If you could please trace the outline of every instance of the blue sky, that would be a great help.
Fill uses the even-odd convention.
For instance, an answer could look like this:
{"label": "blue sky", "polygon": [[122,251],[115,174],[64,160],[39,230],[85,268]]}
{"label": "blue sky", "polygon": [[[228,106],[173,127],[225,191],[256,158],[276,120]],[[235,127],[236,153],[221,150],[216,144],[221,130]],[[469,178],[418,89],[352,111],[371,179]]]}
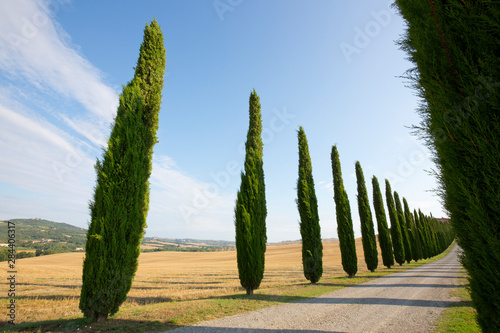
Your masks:
{"label": "blue sky", "polygon": [[319,205],[322,237],[337,237],[330,154],[332,145],[336,143],[340,155],[345,186],[349,197],[356,236],[360,236],[354,163],[359,159],[364,171],[371,200],[371,176],[376,175],[381,183],[388,177],[394,190],[406,198],[411,206],[438,217],[445,215],[439,199],[432,191],[437,182],[427,173],[433,166],[429,152],[407,127],[420,122],[417,113],[418,99],[401,77],[411,65],[395,43],[404,30],[403,22],[386,1],[299,1],[295,0],[111,1],[24,0],[0,2],[0,213],[0,219],[38,217],[86,227],[89,221],[88,203],[92,198],[95,176],[93,166],[106,144],[121,88],[132,78],[145,24],[156,17],[164,34],[167,59],[159,130],[151,179],[151,199],[146,236],[234,240],[233,208],[244,158],[242,149],[248,127],[248,98],[254,87],[260,97],[263,117],[264,165],[268,211],[267,225],[269,242],[299,239],[298,212],[295,203],[298,159],[297,130],[302,125],[308,138]]}

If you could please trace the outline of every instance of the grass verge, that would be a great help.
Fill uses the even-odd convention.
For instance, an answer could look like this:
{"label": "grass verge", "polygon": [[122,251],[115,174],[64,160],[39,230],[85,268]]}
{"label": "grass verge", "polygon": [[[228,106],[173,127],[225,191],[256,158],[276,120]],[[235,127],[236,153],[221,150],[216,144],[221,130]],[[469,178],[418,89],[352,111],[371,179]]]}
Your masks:
{"label": "grass verge", "polygon": [[[473,333],[480,333],[481,331],[479,325],[477,324],[476,317],[477,313],[472,304],[470,294],[468,288],[469,284],[467,279],[460,279],[461,286],[451,292],[451,296],[458,297],[459,299],[459,303],[453,305],[442,312],[441,316],[436,323],[438,327],[433,331],[436,333],[452,332]],[[465,268],[463,271],[462,277],[466,277]]]}
{"label": "grass verge", "polygon": [[[0,323],[0,331],[5,332],[122,332],[159,332],[183,326],[192,325],[204,321],[241,313],[321,295],[342,288],[363,283],[383,276],[417,267],[440,259],[447,255],[454,244],[443,253],[430,259],[394,267],[390,269],[380,268],[374,273],[366,271],[360,273],[354,278],[349,278],[345,276],[326,276],[322,278],[320,283],[314,285],[302,282],[285,283],[257,290],[253,296],[247,297],[243,289],[238,293],[234,293],[195,299],[181,300],[172,300],[149,304],[124,304],[118,313],[110,318],[106,322],[97,324],[89,322],[80,315],[73,315],[56,320],[21,323],[14,326],[8,326],[4,323]],[[74,300],[76,308],[78,300]]]}

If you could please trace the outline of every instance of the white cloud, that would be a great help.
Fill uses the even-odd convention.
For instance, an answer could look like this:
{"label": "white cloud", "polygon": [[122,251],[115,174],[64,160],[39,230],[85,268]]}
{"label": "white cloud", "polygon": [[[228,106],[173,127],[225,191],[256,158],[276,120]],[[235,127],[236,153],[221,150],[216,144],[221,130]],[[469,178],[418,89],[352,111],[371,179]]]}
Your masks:
{"label": "white cloud", "polygon": [[93,160],[84,154],[78,147],[78,141],[48,122],[42,119],[31,118],[0,105],[0,163],[2,167],[0,174],[0,180],[8,189],[3,188],[4,195],[0,205],[0,211],[10,217],[20,216],[27,217],[36,216],[61,220],[64,215],[69,223],[74,221],[70,218],[74,216],[83,224],[84,216],[87,212],[87,203],[90,198],[94,176],[93,167]]}
{"label": "white cloud", "polygon": [[151,232],[159,231],[159,233],[172,231],[177,233],[184,231],[202,238],[231,239],[234,232],[233,219],[234,198],[227,196],[214,184],[209,184],[198,181],[179,170],[174,161],[167,156],[159,156],[154,158],[151,179],[151,192],[148,228]]}
{"label": "white cloud", "polygon": [[[34,216],[64,221],[85,227],[88,220],[88,202],[91,198],[95,179],[94,165],[96,156],[100,156],[100,148],[106,145],[109,126],[114,117],[118,102],[117,93],[103,81],[103,75],[77,51],[75,46],[70,44],[69,37],[53,18],[53,11],[63,0],[49,2],[38,0],[0,1],[0,74],[4,77],[0,82],[0,181],[2,187],[0,194],[0,210],[5,218]],[[173,161],[166,156],[155,157],[151,179],[150,211],[148,219],[149,229],[158,234],[168,235],[169,230],[176,230],[181,238],[184,232],[214,238],[233,238],[226,234],[232,231],[233,198],[226,198],[207,184],[196,180],[179,170]],[[72,106],[63,111],[59,103]],[[76,103],[84,107],[73,107]]]}
{"label": "white cloud", "polygon": [[116,92],[102,82],[102,74],[66,42],[69,38],[59,25],[51,19],[51,13],[47,2],[34,0],[26,1],[0,1],[0,69],[13,77],[22,77],[40,90],[51,89],[56,93],[79,102],[89,111],[101,118],[112,121],[118,104]]}

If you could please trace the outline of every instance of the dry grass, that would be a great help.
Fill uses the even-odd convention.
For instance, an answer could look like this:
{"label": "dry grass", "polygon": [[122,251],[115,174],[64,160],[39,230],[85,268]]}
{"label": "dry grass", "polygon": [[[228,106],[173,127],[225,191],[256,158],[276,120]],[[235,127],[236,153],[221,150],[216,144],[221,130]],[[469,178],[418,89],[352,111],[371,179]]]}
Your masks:
{"label": "dry grass", "polygon": [[[245,293],[240,286],[238,276],[235,250],[222,252],[161,252],[141,254],[139,266],[131,291],[114,320],[135,320],[179,324],[183,324],[219,316],[225,314],[224,305],[219,304],[225,295],[227,301]],[[78,307],[81,284],[81,275],[84,253],[67,253],[40,257],[22,259],[17,262],[16,323],[38,322],[47,320],[74,319],[83,317]],[[265,276],[258,294],[265,295],[297,295],[294,290],[308,286],[308,281],[303,278],[300,243],[291,245],[271,246],[267,249]],[[321,282],[330,282],[329,286],[341,284],[331,282],[341,276],[346,276],[342,269],[338,242],[324,242],[324,272]],[[207,301],[216,300],[220,311],[210,311],[194,318],[184,317],[178,320],[180,311],[204,311]],[[368,275],[364,262],[361,240],[357,239],[359,276]],[[0,307],[4,308],[7,303],[7,281],[2,278],[0,293]],[[230,313],[251,309],[255,306],[243,301],[235,309],[231,308]],[[270,304],[274,301],[284,301],[276,297],[264,300]],[[317,294],[323,292],[322,286],[318,286],[312,293]],[[384,272],[379,258],[379,273]],[[175,303],[184,303],[181,307]]]}

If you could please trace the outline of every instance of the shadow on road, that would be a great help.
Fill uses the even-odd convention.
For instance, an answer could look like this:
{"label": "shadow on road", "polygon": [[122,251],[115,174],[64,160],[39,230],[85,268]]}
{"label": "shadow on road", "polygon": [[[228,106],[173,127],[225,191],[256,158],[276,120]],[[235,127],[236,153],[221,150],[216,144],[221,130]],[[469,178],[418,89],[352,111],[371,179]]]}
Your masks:
{"label": "shadow on road", "polygon": [[315,304],[341,304],[374,305],[403,306],[418,307],[435,307],[439,308],[448,307],[454,305],[460,304],[462,302],[450,301],[437,301],[429,300],[407,299],[383,298],[339,298],[317,297],[319,298],[305,299],[300,301],[300,303]]}
{"label": "shadow on road", "polygon": [[[180,328],[171,332],[176,332],[179,330],[179,332],[200,333],[225,332],[254,333],[254,332],[277,333],[291,333],[295,332],[299,333],[325,333],[325,331],[313,330],[298,330],[276,329],[267,329],[235,328],[216,327],[198,326],[191,326],[193,327]],[[334,333],[341,333],[336,331],[328,331]]]}
{"label": "shadow on road", "polygon": [[411,288],[415,287],[422,288],[456,288],[460,287],[456,285],[438,284],[406,284],[403,283],[399,284],[364,284],[351,286],[354,288],[369,288],[373,287],[377,288],[394,287],[407,287]]}

